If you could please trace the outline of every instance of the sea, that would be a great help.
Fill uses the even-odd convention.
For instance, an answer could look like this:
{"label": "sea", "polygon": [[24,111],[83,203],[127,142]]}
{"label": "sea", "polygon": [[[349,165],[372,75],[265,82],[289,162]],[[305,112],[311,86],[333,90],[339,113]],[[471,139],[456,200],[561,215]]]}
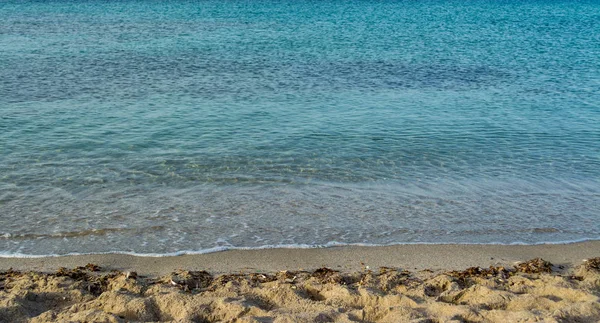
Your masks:
{"label": "sea", "polygon": [[0,0],[0,256],[13,257],[100,253],[121,253],[154,256],[279,247],[312,248],[348,245],[439,244],[544,244],[600,239],[600,1],[505,0]]}

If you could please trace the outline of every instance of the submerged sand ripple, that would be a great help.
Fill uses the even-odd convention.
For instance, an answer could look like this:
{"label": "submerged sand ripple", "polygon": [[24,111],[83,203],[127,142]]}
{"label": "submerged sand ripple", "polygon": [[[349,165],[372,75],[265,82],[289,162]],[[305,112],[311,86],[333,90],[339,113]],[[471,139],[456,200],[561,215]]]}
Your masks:
{"label": "submerged sand ripple", "polygon": [[415,273],[393,268],[381,268],[376,273],[368,269],[347,275],[324,267],[313,272],[245,273],[215,276],[203,271],[178,271],[160,278],[138,277],[136,273],[104,272],[98,266],[90,265],[69,270],[62,268],[55,273],[21,272],[9,271],[0,274],[0,322],[127,322],[131,321],[222,322],[519,322],[596,322],[600,320],[600,257],[587,261],[568,274],[552,272],[552,265],[538,258],[512,268],[492,267],[483,269],[474,267],[466,270],[441,273],[423,271]]}

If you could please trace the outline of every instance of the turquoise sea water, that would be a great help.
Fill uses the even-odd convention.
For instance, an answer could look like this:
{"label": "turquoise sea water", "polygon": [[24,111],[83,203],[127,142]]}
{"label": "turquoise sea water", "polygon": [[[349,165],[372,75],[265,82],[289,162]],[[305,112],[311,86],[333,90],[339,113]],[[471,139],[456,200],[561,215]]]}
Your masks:
{"label": "turquoise sea water", "polygon": [[114,251],[145,254],[157,254],[277,246],[317,246],[343,244],[444,243],[540,243],[600,239],[600,1],[257,1],[225,0],[185,1],[0,1],[0,255],[39,255]]}

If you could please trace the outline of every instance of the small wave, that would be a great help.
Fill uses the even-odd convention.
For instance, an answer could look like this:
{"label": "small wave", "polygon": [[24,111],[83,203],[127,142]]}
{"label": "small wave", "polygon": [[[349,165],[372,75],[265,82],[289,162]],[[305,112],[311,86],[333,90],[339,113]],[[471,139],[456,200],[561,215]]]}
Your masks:
{"label": "small wave", "polygon": [[519,241],[508,243],[495,242],[483,243],[443,243],[421,242],[398,243],[382,244],[356,243],[344,243],[333,241],[323,244],[318,245],[296,244],[267,245],[256,247],[216,247],[198,250],[185,250],[168,253],[140,253],[120,251],[97,252],[85,253],[49,254],[38,255],[32,254],[16,253],[0,252],[0,258],[35,258],[58,257],[75,256],[98,255],[126,255],[140,257],[167,257],[189,255],[196,255],[235,250],[254,250],[277,249],[313,249],[343,247],[382,247],[406,245],[487,245],[516,246],[555,245],[572,244],[590,241],[600,241],[600,236],[593,238],[586,238],[571,240],[545,242],[529,243]]}
{"label": "small wave", "polygon": [[165,228],[162,226],[150,226],[152,227],[140,228],[114,228],[94,229],[78,231],[70,231],[53,233],[43,234],[32,233],[16,234],[6,233],[0,235],[0,239],[21,240],[33,239],[48,238],[68,238],[90,236],[100,236],[116,232],[123,232],[143,230],[145,231],[150,230],[160,230]]}

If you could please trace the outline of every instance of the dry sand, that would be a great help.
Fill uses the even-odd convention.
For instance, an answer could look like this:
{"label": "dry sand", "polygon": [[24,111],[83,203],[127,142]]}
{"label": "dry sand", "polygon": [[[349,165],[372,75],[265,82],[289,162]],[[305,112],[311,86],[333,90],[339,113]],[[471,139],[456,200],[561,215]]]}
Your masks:
{"label": "dry sand", "polygon": [[465,245],[408,245],[385,247],[351,247],[320,249],[282,249],[247,251],[232,251],[202,255],[155,258],[120,255],[97,255],[28,259],[18,258],[0,258],[0,322],[112,322],[147,321],[204,322],[534,322],[600,322],[600,258],[600,241],[574,244],[529,246]]}

